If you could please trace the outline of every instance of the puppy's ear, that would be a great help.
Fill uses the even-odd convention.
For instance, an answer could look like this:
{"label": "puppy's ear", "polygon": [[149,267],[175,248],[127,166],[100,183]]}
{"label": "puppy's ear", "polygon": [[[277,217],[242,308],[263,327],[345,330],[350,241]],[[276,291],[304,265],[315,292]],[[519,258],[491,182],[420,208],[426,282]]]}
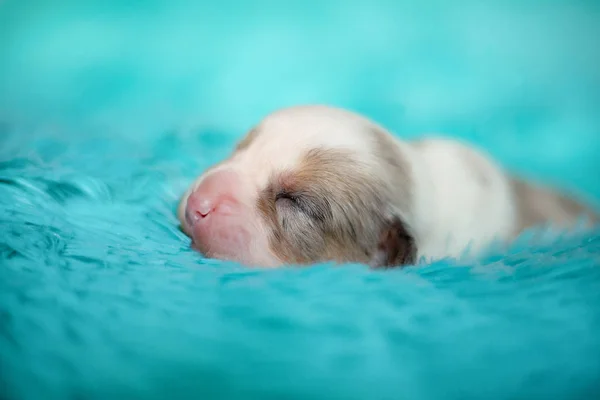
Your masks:
{"label": "puppy's ear", "polygon": [[400,219],[395,217],[385,224],[380,235],[379,242],[377,248],[373,254],[369,264],[371,268],[387,268],[400,267],[416,263],[417,250],[414,239],[410,233],[406,230],[405,226]]}

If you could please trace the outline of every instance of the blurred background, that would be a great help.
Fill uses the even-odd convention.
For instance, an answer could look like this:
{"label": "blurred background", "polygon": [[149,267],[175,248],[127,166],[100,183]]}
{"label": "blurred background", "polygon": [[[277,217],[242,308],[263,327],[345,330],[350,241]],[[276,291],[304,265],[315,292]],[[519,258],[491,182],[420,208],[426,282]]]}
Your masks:
{"label": "blurred background", "polygon": [[104,140],[128,140],[130,152],[168,131],[185,142],[201,132],[213,132],[204,143],[219,143],[219,149],[194,156],[201,161],[186,179],[209,163],[224,155],[249,126],[276,108],[303,103],[328,103],[362,112],[405,138],[430,131],[461,137],[480,144],[514,170],[600,197],[600,1],[548,1],[340,0],[271,1],[99,0],[4,0],[0,2],[0,115],[6,136],[18,129],[20,142],[11,147],[17,151],[32,145],[34,135],[47,135],[51,126],[66,143],[101,130]]}
{"label": "blurred background", "polygon": [[[201,169],[227,156],[246,130],[272,110],[301,103],[326,103],[363,113],[404,138],[434,131],[472,141],[486,149],[514,171],[600,199],[600,1],[568,0],[360,0],[216,0],[0,0],[0,398],[9,385],[19,399],[110,398],[189,398],[189,392],[230,394],[221,398],[248,398],[243,388],[278,399],[297,392],[296,398],[370,398],[373,387],[382,392],[380,398],[507,398],[598,398],[598,356],[598,237],[522,249],[484,268],[445,268],[446,264],[381,277],[362,268],[286,270],[262,274],[197,256],[178,227],[174,212],[178,198]],[[558,267],[556,271],[537,268],[541,264]]]}

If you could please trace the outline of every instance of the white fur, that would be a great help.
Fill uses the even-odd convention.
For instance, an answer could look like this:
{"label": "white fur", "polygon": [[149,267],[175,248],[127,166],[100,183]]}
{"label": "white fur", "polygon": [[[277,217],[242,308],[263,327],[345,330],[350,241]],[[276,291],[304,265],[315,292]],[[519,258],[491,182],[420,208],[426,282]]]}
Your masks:
{"label": "white fur", "polygon": [[[506,175],[490,158],[480,151],[453,140],[438,138],[428,140],[413,146],[427,169],[423,172],[429,176],[414,176],[415,182],[426,178],[433,184],[426,190],[419,190],[418,183],[415,191],[417,204],[430,203],[427,210],[421,209],[418,213],[427,213],[430,225],[425,236],[418,238],[419,256],[429,260],[447,257],[460,257],[467,248],[474,256],[495,240],[505,240],[511,237],[515,229],[515,209]],[[473,171],[473,166],[463,158],[466,152],[478,161],[477,171]],[[485,175],[489,183],[485,186],[480,185],[476,179],[474,173]]]}

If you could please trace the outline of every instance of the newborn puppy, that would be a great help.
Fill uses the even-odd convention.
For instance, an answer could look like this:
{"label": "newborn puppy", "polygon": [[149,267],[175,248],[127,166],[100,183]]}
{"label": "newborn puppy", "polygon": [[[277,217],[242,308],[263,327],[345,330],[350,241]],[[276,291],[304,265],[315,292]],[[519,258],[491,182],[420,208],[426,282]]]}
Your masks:
{"label": "newborn puppy", "polygon": [[573,226],[581,215],[592,212],[576,202],[552,191],[509,176],[485,154],[450,139],[426,139],[410,142],[401,141],[373,122],[351,112],[324,106],[301,106],[280,110],[268,116],[246,135],[229,158],[205,171],[182,197],[178,210],[183,231],[192,238],[194,247],[208,257],[236,261],[247,265],[273,267],[285,264],[308,264],[325,261],[363,263],[377,268],[413,264],[423,257],[427,260],[459,256],[467,249],[476,253],[496,239],[506,241],[526,228],[543,222],[562,227]]}

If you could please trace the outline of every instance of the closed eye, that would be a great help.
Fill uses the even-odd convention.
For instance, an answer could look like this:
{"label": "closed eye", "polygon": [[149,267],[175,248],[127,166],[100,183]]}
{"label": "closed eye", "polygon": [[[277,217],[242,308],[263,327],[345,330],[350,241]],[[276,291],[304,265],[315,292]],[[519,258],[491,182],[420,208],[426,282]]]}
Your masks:
{"label": "closed eye", "polygon": [[276,199],[274,200],[277,201],[283,199],[288,199],[294,201],[296,201],[295,200],[297,196],[294,195],[290,193],[283,191],[282,192],[278,192],[276,195]]}
{"label": "closed eye", "polygon": [[276,195],[275,203],[281,207],[286,207],[300,211],[312,219],[319,221],[324,221],[327,210],[324,205],[309,196],[305,194],[297,194],[286,192],[281,192]]}
{"label": "closed eye", "polygon": [[292,194],[285,192],[279,192],[281,193],[277,193],[275,200],[276,205],[280,206],[293,207],[298,207],[298,197]]}

